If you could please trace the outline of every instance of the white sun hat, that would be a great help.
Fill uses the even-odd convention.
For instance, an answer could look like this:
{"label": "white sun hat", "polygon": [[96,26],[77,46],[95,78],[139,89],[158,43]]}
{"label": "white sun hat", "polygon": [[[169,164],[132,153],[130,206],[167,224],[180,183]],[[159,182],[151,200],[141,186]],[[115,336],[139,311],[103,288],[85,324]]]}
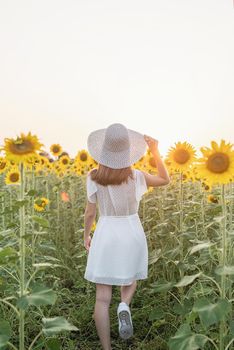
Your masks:
{"label": "white sun hat", "polygon": [[139,160],[145,153],[147,149],[147,144],[142,133],[126,128],[123,124],[119,123],[115,123],[106,128],[96,130],[90,133],[87,140],[87,144],[88,150],[92,158],[97,162],[111,168],[118,169],[127,167],[133,164]]}

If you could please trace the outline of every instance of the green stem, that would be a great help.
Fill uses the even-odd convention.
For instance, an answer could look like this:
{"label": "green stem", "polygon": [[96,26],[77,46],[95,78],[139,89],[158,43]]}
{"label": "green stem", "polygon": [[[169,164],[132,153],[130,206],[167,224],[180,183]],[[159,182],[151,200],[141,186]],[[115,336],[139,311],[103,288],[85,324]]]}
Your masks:
{"label": "green stem", "polygon": [[225,348],[225,350],[228,350],[229,346],[234,342],[234,338],[232,338]]}
{"label": "green stem", "polygon": [[[35,262],[35,245],[34,228],[34,222],[32,222],[32,228],[31,226],[32,233],[31,246],[32,256],[31,254],[32,261],[31,259],[32,266]],[[35,178],[34,167],[31,173],[31,178],[32,180],[31,185],[31,189],[35,190]],[[31,215],[33,215],[35,214],[34,205],[34,196],[32,196],[31,203]]]}
{"label": "green stem", "polygon": [[[227,246],[226,225],[226,213],[225,192],[225,186],[226,185],[222,184],[221,190],[221,195],[222,213],[223,219],[220,226],[221,230],[222,238],[222,247],[221,262],[221,266],[224,268],[226,266],[227,254]],[[224,338],[226,330],[226,323],[224,319],[220,321],[220,331],[219,336],[220,334],[220,350],[224,350]],[[221,298],[225,299],[226,295],[226,275],[222,272],[221,279]]]}
{"label": "green stem", "polygon": [[19,315],[19,312],[15,306],[6,300],[4,299],[0,299],[0,302],[4,303],[9,306],[14,310],[18,317],[19,317],[20,313]]}
{"label": "green stem", "polygon": [[[180,172],[180,189],[179,193],[180,201],[179,199],[180,211],[180,260],[182,263],[183,257],[183,184],[182,182],[183,178],[183,174],[181,170]],[[181,278],[182,278],[184,274],[183,271],[180,270]]]}
{"label": "green stem", "polygon": [[28,349],[29,350],[30,350],[34,347],[33,346],[37,340],[42,334],[42,332],[41,330],[33,340]]}
{"label": "green stem", "polygon": [[[180,171],[180,185],[179,196],[180,214],[180,233],[179,237],[180,243],[179,242],[180,250],[180,261],[182,265],[182,263],[184,259],[183,250],[183,173],[184,172]],[[184,297],[184,288],[180,286],[179,290],[181,301],[181,303],[183,303]],[[184,276],[184,274],[183,265],[181,270],[181,267],[179,270],[181,280]]]}
{"label": "green stem", "polygon": [[[19,210],[20,222],[20,235],[19,239],[20,269],[20,292],[19,296],[21,297],[24,295],[25,285],[25,237],[24,239],[25,232],[25,206],[21,205]],[[25,315],[25,311],[22,309],[20,309],[19,312],[20,313],[19,318],[19,350],[25,350],[24,341],[24,329]],[[21,183],[20,186],[20,197],[19,195],[20,200],[24,200],[25,181],[24,176],[25,176],[24,171],[24,165],[21,161],[20,166]]]}
{"label": "green stem", "polygon": [[60,204],[59,189],[57,189],[56,195],[57,211],[57,223],[56,236],[55,234],[56,238],[56,246],[58,246],[60,242],[59,243],[60,229]]}
{"label": "green stem", "polygon": [[212,343],[215,349],[218,350],[219,350],[218,347],[212,339],[206,336],[207,340],[211,343]]}
{"label": "green stem", "polygon": [[222,291],[220,285],[215,281],[216,280],[211,277],[207,275],[203,274],[202,275],[206,281],[206,279],[207,279],[212,281],[217,287],[219,291],[221,297],[222,294]]}
{"label": "green stem", "polygon": [[7,345],[11,347],[15,350],[19,350],[10,342],[7,342]]}
{"label": "green stem", "polygon": [[31,282],[38,271],[38,269],[36,268],[28,280],[25,286],[25,290],[27,290],[28,289]]}
{"label": "green stem", "polygon": [[9,190],[10,194],[9,198],[10,208],[10,221],[12,224],[13,220],[12,205],[12,189],[11,185]]}
{"label": "green stem", "polygon": [[207,238],[207,230],[205,226],[205,198],[206,194],[205,191],[202,190],[202,194],[201,207],[202,223],[203,228],[202,229],[203,234],[205,239]]}
{"label": "green stem", "polygon": [[[230,233],[234,232],[233,231],[233,213],[234,201],[233,196],[234,198],[233,187],[233,183],[232,181],[229,185],[229,199],[230,197],[229,206],[229,228],[228,228]],[[233,248],[234,247],[230,246],[229,254],[228,258],[231,265],[233,264],[233,256],[234,256],[233,252]],[[232,292],[232,291],[230,288],[229,292],[231,298]]]}
{"label": "green stem", "polygon": [[15,277],[12,273],[2,266],[0,266],[0,269],[2,269],[14,279],[15,279],[18,284],[19,282],[19,278]]}
{"label": "green stem", "polygon": [[[2,210],[4,213],[5,205],[5,194],[4,192],[2,199]],[[6,218],[5,215],[2,215],[2,219],[3,229],[4,231],[6,227],[5,218]]]}
{"label": "green stem", "polygon": [[47,178],[45,180],[46,193],[46,197],[49,201],[48,205],[48,209],[50,210],[51,202],[49,198],[49,182],[48,184],[49,178],[47,174]]}

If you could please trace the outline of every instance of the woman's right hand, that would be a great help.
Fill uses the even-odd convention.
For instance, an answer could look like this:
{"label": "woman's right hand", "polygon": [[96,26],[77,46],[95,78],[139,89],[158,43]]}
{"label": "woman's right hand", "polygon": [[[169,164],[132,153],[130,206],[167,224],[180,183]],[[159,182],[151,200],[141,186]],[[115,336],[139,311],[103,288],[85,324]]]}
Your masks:
{"label": "woman's right hand", "polygon": [[158,140],[155,139],[149,136],[144,134],[144,138],[149,148],[152,153],[156,151],[158,151]]}

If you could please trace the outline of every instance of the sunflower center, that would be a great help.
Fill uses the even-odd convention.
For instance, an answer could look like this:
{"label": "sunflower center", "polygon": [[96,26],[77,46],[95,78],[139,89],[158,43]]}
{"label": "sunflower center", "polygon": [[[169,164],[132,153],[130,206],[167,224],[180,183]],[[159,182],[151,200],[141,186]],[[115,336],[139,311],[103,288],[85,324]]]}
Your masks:
{"label": "sunflower center", "polygon": [[189,160],[190,156],[188,152],[186,150],[182,149],[179,149],[175,151],[174,155],[174,159],[177,163],[182,164],[186,163]]}
{"label": "sunflower center", "polygon": [[54,153],[58,153],[60,150],[61,149],[57,146],[53,146],[53,151]]}
{"label": "sunflower center", "polygon": [[207,161],[207,167],[211,172],[218,173],[222,173],[226,171],[228,169],[229,165],[229,158],[227,154],[221,152],[217,152],[209,156],[209,157]]}
{"label": "sunflower center", "polygon": [[82,161],[86,161],[87,159],[87,154],[85,153],[81,153],[80,156],[80,160]]}
{"label": "sunflower center", "polygon": [[19,174],[17,173],[12,173],[12,175],[11,173],[9,177],[11,182],[17,182],[19,179]]}
{"label": "sunflower center", "polygon": [[12,153],[21,155],[29,153],[34,152],[34,145],[28,140],[21,140],[19,141],[15,141],[15,142],[10,144],[10,148]]}

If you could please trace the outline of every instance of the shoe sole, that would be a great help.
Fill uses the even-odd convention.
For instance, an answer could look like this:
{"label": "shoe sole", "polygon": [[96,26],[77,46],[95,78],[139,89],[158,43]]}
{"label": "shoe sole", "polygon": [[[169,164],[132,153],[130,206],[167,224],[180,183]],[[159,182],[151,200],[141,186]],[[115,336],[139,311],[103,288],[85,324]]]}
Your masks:
{"label": "shoe sole", "polygon": [[130,316],[129,312],[125,310],[123,310],[119,312],[118,315],[121,325],[119,328],[119,333],[122,339],[126,339],[130,338],[133,334],[133,327],[131,323]]}

